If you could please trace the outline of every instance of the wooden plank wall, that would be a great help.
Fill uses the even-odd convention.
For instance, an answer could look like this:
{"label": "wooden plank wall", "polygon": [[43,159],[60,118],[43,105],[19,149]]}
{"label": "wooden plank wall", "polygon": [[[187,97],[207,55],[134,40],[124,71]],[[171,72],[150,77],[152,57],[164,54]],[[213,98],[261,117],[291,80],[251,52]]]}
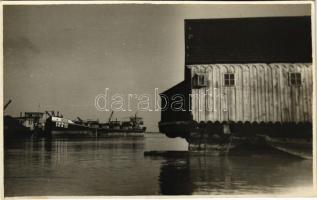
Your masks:
{"label": "wooden plank wall", "polygon": [[[191,108],[194,120],[198,122],[203,121],[222,121],[263,122],[312,122],[312,65],[305,63],[274,63],[272,64],[222,64],[200,65],[187,65],[191,70],[192,77],[197,73],[206,73],[208,80],[208,87],[197,89],[192,89]],[[297,72],[301,73],[301,86],[290,86],[288,82],[288,76],[289,72]],[[224,87],[224,73],[235,73],[235,87]]]}

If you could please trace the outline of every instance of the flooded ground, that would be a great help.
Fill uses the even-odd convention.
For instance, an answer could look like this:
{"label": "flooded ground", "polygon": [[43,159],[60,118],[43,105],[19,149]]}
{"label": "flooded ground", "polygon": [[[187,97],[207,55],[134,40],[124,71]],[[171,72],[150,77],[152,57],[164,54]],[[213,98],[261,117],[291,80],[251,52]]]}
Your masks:
{"label": "flooded ground", "polygon": [[5,196],[50,196],[69,195],[76,196],[127,195],[184,195],[195,194],[199,195],[240,194],[296,194],[304,190],[310,190],[312,186],[312,161],[279,155],[263,155],[259,154],[249,155],[221,156],[223,157],[196,155],[185,155],[164,157],[160,156],[144,156],[144,151],[187,151],[187,142],[181,138],[171,139],[161,134],[148,134],[143,138],[107,138],[39,140],[27,140],[19,142],[7,143],[4,153],[5,159],[4,165],[5,175]]}

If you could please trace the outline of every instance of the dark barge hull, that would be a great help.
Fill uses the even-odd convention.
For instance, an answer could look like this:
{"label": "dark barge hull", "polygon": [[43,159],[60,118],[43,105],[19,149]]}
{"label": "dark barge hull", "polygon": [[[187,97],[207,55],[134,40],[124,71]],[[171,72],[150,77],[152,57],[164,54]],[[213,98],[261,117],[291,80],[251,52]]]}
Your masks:
{"label": "dark barge hull", "polygon": [[263,122],[259,123],[255,122],[254,123],[244,122],[217,122],[202,122],[198,123],[194,121],[178,121],[176,122],[159,122],[159,128],[160,132],[164,133],[170,137],[180,137],[187,138],[191,132],[197,132],[215,135],[216,134],[220,135],[223,134],[223,130],[225,125],[229,126],[231,132],[236,136],[242,136],[240,137],[249,136],[253,136],[257,134],[261,134],[266,135],[273,137],[292,138],[303,138],[312,139],[312,124],[309,122],[289,123],[285,123],[275,122],[277,123],[269,122],[267,123]]}
{"label": "dark barge hull", "polygon": [[144,133],[146,129],[145,128],[143,129],[102,129],[102,128],[97,130],[98,132],[98,137],[144,137]]}
{"label": "dark barge hull", "polygon": [[141,129],[108,129],[100,128],[99,130],[98,128],[98,132],[103,133],[144,133],[146,129],[145,128]]}
{"label": "dark barge hull", "polygon": [[[135,136],[144,136],[145,128],[143,129],[113,129],[95,128],[78,124],[66,119],[60,118],[51,118],[51,117],[47,119],[45,127],[45,136],[48,137],[108,137]],[[55,121],[58,120],[60,121]]]}
{"label": "dark barge hull", "polygon": [[46,120],[45,129],[45,136],[49,137],[64,136],[70,137],[77,136],[93,136],[94,132],[95,131],[91,128],[87,126],[80,125],[72,122],[70,124],[70,120],[59,118],[54,117],[54,118],[51,117]]}
{"label": "dark barge hull", "polygon": [[194,121],[179,121],[177,122],[159,122],[159,128],[161,133],[165,133],[169,137],[181,137],[186,139],[189,144],[189,150],[194,151],[219,151],[223,153],[227,153],[235,148],[243,146],[247,148],[249,146],[253,146],[258,149],[262,148],[270,147],[289,154],[310,159],[312,154],[312,125],[310,122],[290,123],[276,123],[270,122],[266,123],[264,122],[258,123],[240,122],[234,123],[236,122],[202,122],[198,123]]}
{"label": "dark barge hull", "polygon": [[26,127],[21,124],[14,118],[10,116],[4,116],[4,140],[10,140],[15,139],[13,140],[29,138],[31,137],[33,132],[29,129],[31,128]]}

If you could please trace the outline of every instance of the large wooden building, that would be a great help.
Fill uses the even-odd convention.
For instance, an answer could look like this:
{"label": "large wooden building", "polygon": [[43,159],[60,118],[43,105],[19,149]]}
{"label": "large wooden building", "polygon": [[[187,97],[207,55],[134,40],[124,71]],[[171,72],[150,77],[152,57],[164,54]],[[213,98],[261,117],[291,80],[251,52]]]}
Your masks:
{"label": "large wooden building", "polygon": [[224,131],[223,126],[228,125],[231,132],[248,132],[247,128],[264,132],[278,132],[286,134],[295,127],[300,127],[301,132],[306,135],[311,135],[313,75],[312,65],[311,18],[306,17],[280,17],[258,18],[210,19],[201,19],[185,20],[185,80],[161,94],[172,99],[173,95],[180,94],[185,97],[183,111],[176,111],[164,102],[162,107],[168,106],[161,114],[160,131],[170,136],[179,136],[187,138],[190,132],[194,132],[209,125],[209,131]]}

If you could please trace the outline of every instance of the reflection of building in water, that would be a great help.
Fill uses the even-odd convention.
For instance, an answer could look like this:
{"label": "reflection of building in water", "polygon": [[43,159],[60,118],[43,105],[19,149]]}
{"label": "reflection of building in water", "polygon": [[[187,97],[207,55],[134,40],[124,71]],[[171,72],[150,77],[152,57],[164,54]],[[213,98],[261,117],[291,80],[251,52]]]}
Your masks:
{"label": "reflection of building in water", "polygon": [[312,176],[311,161],[307,160],[302,160],[286,157],[256,156],[252,157],[246,156],[219,157],[203,156],[188,156],[188,158],[181,159],[168,159],[162,163],[160,175],[160,187],[161,193],[166,195],[189,194],[209,194],[213,195],[220,194],[227,194],[266,193],[283,193],[291,188],[295,188],[300,186],[304,186],[312,187]]}
{"label": "reflection of building in water", "polygon": [[166,160],[166,161],[162,163],[161,168],[159,179],[160,185],[160,193],[164,195],[188,195],[192,194],[192,182],[190,172],[190,168],[189,168],[187,159],[184,159],[180,160]]}

